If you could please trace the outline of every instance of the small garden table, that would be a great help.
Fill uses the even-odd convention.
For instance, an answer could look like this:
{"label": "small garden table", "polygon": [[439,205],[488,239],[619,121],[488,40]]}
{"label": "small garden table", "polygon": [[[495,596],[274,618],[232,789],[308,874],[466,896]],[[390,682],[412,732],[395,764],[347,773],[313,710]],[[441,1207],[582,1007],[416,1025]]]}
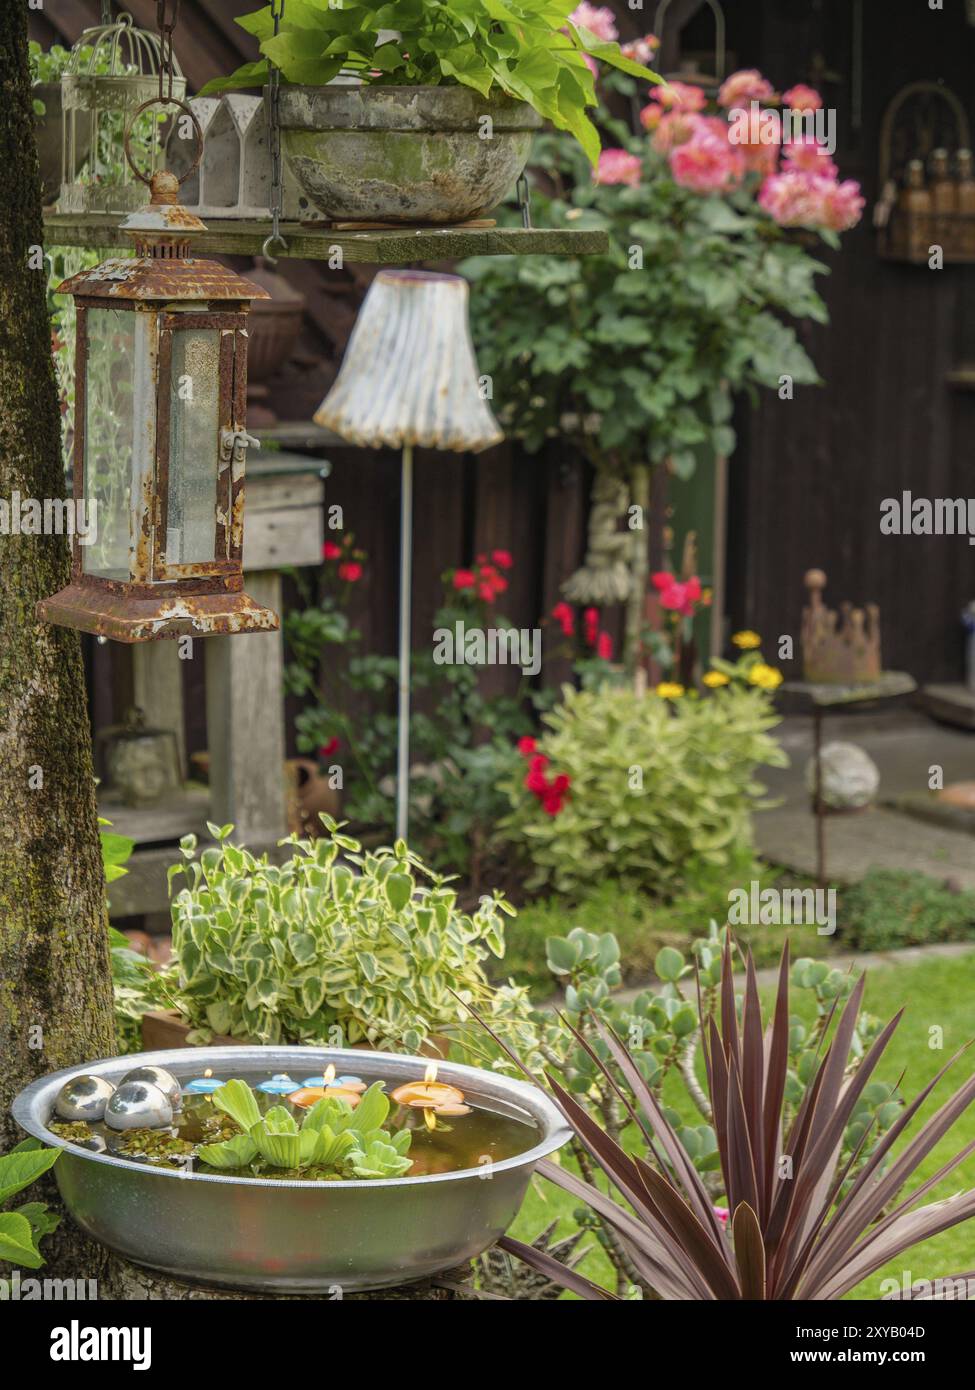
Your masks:
{"label": "small garden table", "polygon": [[816,878],[818,886],[826,887],[826,861],[825,820],[829,813],[822,798],[822,766],[821,762],[823,717],[826,713],[840,711],[914,693],[918,686],[911,675],[904,672],[883,672],[874,680],[851,683],[819,683],[800,680],[784,682],[781,688],[784,694],[797,697],[801,705],[811,709],[813,717],[813,754],[815,762],[815,779],[813,804],[816,821]]}

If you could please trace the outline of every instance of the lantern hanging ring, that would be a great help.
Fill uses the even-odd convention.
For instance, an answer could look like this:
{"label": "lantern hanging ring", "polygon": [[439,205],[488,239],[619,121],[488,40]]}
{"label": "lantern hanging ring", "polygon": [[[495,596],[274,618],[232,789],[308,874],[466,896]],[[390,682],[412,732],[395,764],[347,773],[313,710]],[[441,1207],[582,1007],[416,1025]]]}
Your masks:
{"label": "lantern hanging ring", "polygon": [[133,158],[131,148],[131,137],[136,122],[142,113],[154,106],[177,107],[192,123],[197,144],[196,154],[184,173],[178,176],[178,181],[181,186],[198,168],[202,159],[204,139],[202,128],[198,119],[189,104],[182,100],[171,96],[155,96],[140,104],[133,113],[126,127],[123,144],[126,160],[134,175],[144,184],[151,187],[151,174],[147,176],[138,167]]}

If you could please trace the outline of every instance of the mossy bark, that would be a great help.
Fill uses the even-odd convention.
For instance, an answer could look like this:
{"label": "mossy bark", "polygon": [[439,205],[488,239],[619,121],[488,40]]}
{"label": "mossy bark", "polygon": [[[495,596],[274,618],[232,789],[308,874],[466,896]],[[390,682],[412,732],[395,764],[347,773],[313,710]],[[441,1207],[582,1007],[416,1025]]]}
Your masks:
{"label": "mossy bark", "polygon": [[[115,1040],[103,873],[100,858],[89,729],[79,635],[36,622],[35,603],[68,581],[69,553],[67,537],[0,534],[0,1151],[22,1137],[9,1117],[9,1103],[18,1089],[42,1073],[114,1052]],[[45,269],[36,263],[43,238],[40,191],[27,60],[27,5],[0,4],[0,162],[4,174],[0,207],[0,500],[63,498],[66,487],[61,457],[59,411],[51,357]],[[65,1221],[55,1239],[61,1275],[80,1258],[87,1277],[96,1277],[92,1257]]]}

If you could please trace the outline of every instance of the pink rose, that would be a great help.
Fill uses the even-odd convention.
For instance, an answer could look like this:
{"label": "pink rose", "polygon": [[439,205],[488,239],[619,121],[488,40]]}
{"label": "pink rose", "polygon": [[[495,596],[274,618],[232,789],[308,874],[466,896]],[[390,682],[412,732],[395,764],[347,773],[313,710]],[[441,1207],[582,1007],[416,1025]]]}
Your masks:
{"label": "pink rose", "polygon": [[783,156],[784,162],[790,168],[832,179],[836,178],[838,170],[826,149],[814,139],[802,138],[786,145]]}
{"label": "pink rose", "polygon": [[648,67],[661,41],[651,33],[641,38],[625,43],[621,45],[621,53],[627,58]]}
{"label": "pink rose", "polygon": [[838,232],[846,231],[857,225],[861,218],[866,201],[861,194],[859,183],[854,180],[846,180],[841,183],[832,182],[823,190],[821,214],[822,225],[831,230]]}
{"label": "pink rose", "polygon": [[740,183],[744,175],[744,160],[740,150],[708,130],[698,129],[689,141],[679,146],[670,153],[669,160],[672,174],[679,185],[699,193],[722,193],[730,191]]}
{"label": "pink rose", "polygon": [[729,76],[720,88],[717,99],[719,105],[727,109],[747,106],[751,101],[766,102],[776,101],[776,94],[771,84],[755,69],[737,71]]}
{"label": "pink rose", "polygon": [[[668,155],[679,146],[688,142],[701,127],[705,119],[695,113],[685,113],[677,109],[661,114],[659,108],[652,104],[639,113],[647,129],[653,131],[652,146],[661,155]],[[643,116],[648,115],[653,121],[653,112],[657,112],[657,119],[648,125]]]}
{"label": "pink rose", "polygon": [[805,84],[798,84],[782,94],[782,105],[796,111],[814,111],[820,109],[823,105],[823,100],[818,91]]}
{"label": "pink rose", "polygon": [[652,88],[650,94],[651,101],[655,102],[665,109],[678,109],[686,113],[703,111],[707,103],[707,96],[703,89],[696,85],[674,80]]}
{"label": "pink rose", "polygon": [[577,27],[584,28],[601,40],[609,42],[618,40],[618,31],[613,12],[608,6],[595,6],[583,0],[569,16],[569,21]]}
{"label": "pink rose", "polygon": [[823,201],[822,191],[819,186],[822,181],[815,175],[799,170],[790,170],[771,176],[764,181],[758,195],[758,204],[779,225],[785,227],[800,226],[815,227],[819,222]]}
{"label": "pink rose", "polygon": [[638,156],[621,149],[609,148],[600,153],[597,169],[593,173],[593,181],[598,184],[605,185],[625,184],[631,186],[637,186],[641,180],[642,162]]}

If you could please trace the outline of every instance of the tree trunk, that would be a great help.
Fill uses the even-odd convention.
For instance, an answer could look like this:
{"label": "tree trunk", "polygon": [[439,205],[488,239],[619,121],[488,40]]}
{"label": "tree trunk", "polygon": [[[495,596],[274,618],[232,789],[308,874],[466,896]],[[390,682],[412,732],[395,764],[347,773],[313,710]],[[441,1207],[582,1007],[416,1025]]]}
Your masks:
{"label": "tree trunk", "polygon": [[[42,1073],[113,1053],[115,1040],[104,889],[97,825],[90,738],[78,634],[37,623],[34,604],[68,582],[69,544],[64,535],[4,534],[0,525],[0,1150],[22,1138],[9,1117],[9,1103],[18,1089]],[[51,358],[45,268],[36,264],[43,237],[40,188],[28,70],[27,4],[0,4],[0,160],[4,185],[0,205],[0,503],[60,498],[67,492],[61,457],[59,411]],[[87,1277],[96,1277],[100,1261],[81,1251],[79,1234],[65,1222],[55,1241],[60,1274],[81,1257]]]}

